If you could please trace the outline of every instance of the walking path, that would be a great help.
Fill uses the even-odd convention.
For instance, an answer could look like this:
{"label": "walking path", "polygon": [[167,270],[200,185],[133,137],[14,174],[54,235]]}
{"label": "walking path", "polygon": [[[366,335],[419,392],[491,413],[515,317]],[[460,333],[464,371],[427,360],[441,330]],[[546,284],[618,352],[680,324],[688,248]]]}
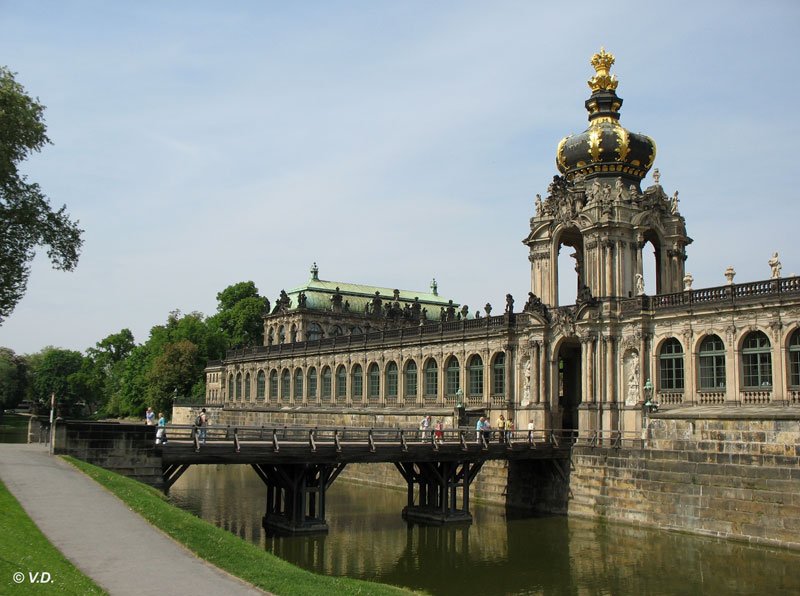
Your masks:
{"label": "walking path", "polygon": [[58,457],[50,456],[46,445],[0,444],[0,478],[44,534],[72,563],[112,595],[221,594],[234,596],[264,594],[264,592],[222,571],[199,558],[151,525],[105,489]]}

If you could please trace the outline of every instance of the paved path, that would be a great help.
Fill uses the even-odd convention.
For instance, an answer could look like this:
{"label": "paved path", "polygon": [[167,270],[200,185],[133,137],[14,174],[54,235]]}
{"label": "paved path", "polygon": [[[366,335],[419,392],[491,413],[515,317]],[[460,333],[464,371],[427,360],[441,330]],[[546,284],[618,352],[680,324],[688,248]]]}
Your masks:
{"label": "paved path", "polygon": [[221,594],[234,596],[264,593],[202,560],[127,508],[125,504],[88,477],[57,457],[50,456],[45,445],[0,444],[0,478],[51,542],[82,571],[112,595]]}

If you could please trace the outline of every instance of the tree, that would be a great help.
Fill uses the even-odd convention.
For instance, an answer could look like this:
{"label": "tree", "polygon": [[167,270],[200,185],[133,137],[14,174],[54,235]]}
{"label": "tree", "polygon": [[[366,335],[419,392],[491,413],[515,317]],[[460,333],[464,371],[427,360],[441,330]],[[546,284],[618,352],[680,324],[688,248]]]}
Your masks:
{"label": "tree", "polygon": [[217,327],[226,337],[228,341],[228,347],[235,347],[263,345],[263,316],[268,304],[267,299],[259,295],[258,290],[252,281],[246,281],[229,286],[217,295],[218,305],[218,312],[210,320],[210,324]]}
{"label": "tree", "polygon": [[17,355],[11,350],[7,348],[0,348],[0,418],[2,418],[2,411],[6,408],[11,408],[17,405],[24,397],[26,386],[26,367],[24,358]]}
{"label": "tree", "polygon": [[170,411],[173,398],[179,396],[190,396],[193,389],[202,376],[205,365],[198,357],[198,347],[191,341],[184,339],[174,343],[167,344],[161,354],[155,358],[148,374],[149,388],[149,397],[157,411]]}
{"label": "tree", "polygon": [[84,357],[80,352],[50,347],[43,350],[40,359],[33,360],[30,370],[32,378],[32,391],[34,400],[41,405],[48,404],[53,393],[66,414],[79,402],[86,400],[87,385],[84,377],[76,374],[82,370],[84,365]]}
{"label": "tree", "polygon": [[50,142],[43,119],[44,106],[36,99],[31,98],[6,67],[0,67],[0,323],[10,315],[25,292],[30,271],[30,265],[37,247],[48,246],[47,254],[54,268],[71,272],[77,264],[82,243],[82,230],[68,218],[65,205],[55,212],[49,202],[37,184],[29,182],[18,170],[18,164]]}

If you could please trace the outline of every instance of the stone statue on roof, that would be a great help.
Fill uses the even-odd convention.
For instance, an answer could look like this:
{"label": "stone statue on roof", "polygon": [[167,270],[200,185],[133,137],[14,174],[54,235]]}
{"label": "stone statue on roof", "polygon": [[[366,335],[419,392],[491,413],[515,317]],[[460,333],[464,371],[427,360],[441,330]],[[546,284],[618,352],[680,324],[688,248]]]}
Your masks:
{"label": "stone statue on roof", "polygon": [[775,252],[768,262],[768,263],[771,268],[771,278],[776,279],[781,277],[781,273],[782,265],[779,259],[778,252]]}
{"label": "stone statue on roof", "polygon": [[513,314],[514,302],[513,296],[510,293],[506,295],[506,301],[505,314]]}
{"label": "stone statue on roof", "polygon": [[330,299],[331,301],[332,310],[336,311],[340,311],[342,307],[342,303],[343,299],[340,292],[340,288],[337,286],[333,295]]}

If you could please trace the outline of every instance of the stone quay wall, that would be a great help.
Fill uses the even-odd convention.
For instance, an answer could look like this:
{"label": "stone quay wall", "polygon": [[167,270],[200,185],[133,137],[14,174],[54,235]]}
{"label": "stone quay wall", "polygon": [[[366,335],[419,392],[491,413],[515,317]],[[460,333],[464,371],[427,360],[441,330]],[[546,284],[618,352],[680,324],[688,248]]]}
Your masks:
{"label": "stone quay wall", "polygon": [[69,455],[129,477],[158,488],[163,488],[161,455],[156,453],[155,444],[156,427],[142,424],[129,424],[110,422],[87,422],[73,421],[63,422],[56,420],[53,447],[54,454]]}
{"label": "stone quay wall", "polygon": [[644,449],[620,449],[577,446],[573,449],[568,515],[589,517],[740,540],[758,544],[800,549],[800,423],[796,415],[774,415],[758,419],[741,416],[724,418],[715,416],[701,419],[687,415],[673,418],[657,416],[650,420]]}

